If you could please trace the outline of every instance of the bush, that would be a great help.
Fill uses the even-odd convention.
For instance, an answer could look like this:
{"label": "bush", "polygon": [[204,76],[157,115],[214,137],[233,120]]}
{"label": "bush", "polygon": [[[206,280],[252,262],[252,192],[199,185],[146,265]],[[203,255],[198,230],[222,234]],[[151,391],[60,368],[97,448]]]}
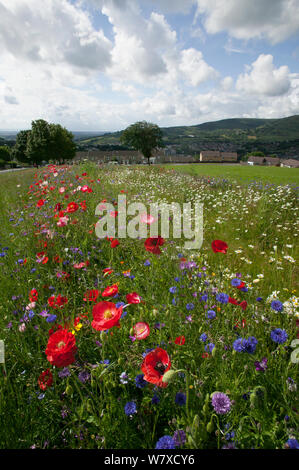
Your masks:
{"label": "bush", "polygon": [[2,159],[0,159],[0,168],[4,168],[6,164],[6,162]]}

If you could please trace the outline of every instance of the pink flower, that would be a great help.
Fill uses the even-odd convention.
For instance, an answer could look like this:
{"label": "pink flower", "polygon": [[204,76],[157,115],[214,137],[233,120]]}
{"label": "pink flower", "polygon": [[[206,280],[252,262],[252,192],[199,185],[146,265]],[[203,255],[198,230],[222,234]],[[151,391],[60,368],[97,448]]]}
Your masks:
{"label": "pink flower", "polygon": [[59,190],[60,195],[61,194],[65,192],[65,187],[60,187]]}
{"label": "pink flower", "polygon": [[57,221],[57,226],[61,226],[59,227],[65,226],[67,225],[69,218],[66,216],[62,216],[64,217],[60,217],[58,223]]}
{"label": "pink flower", "polygon": [[143,213],[145,214],[141,214],[140,221],[143,223],[149,224],[149,225],[156,221],[156,219],[151,215],[146,214],[148,213]]}

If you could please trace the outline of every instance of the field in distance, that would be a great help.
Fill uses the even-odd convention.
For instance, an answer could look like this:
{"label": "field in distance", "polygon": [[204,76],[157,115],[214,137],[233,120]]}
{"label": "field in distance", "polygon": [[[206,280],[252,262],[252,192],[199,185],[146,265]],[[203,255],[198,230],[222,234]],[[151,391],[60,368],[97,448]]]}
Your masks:
{"label": "field in distance", "polygon": [[211,164],[205,164],[202,163],[198,164],[190,164],[174,165],[168,164],[162,165],[168,168],[172,168],[176,171],[194,176],[200,176],[213,177],[233,180],[238,181],[241,183],[250,183],[254,181],[260,181],[264,183],[269,183],[282,185],[291,184],[297,184],[299,187],[299,173],[298,169],[294,168],[267,166],[242,166],[237,164],[233,165]]}

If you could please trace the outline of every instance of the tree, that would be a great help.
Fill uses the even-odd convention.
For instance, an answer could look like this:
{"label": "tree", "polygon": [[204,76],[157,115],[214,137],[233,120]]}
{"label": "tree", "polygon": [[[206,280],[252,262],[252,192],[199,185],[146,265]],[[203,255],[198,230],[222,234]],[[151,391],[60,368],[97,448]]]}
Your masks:
{"label": "tree", "polygon": [[122,134],[120,138],[121,142],[134,148],[138,151],[141,151],[144,157],[148,159],[148,164],[150,164],[150,158],[154,149],[164,146],[162,139],[163,135],[162,131],[157,125],[143,121],[139,121],[125,129]]}
{"label": "tree", "polygon": [[51,157],[50,144],[51,144],[50,125],[45,120],[39,119],[31,123],[32,127],[31,131],[28,137],[26,151],[26,155],[29,161],[39,164],[43,161],[49,161]]}
{"label": "tree", "polygon": [[16,138],[16,142],[13,148],[12,149],[12,156],[14,160],[17,160],[21,162],[29,162],[26,152],[28,138],[31,131],[29,130],[22,130],[17,134]]}
{"label": "tree", "polygon": [[76,145],[74,141],[73,142],[74,137],[72,133],[65,128],[58,124],[50,124],[50,149],[51,159],[62,161],[68,160],[74,158],[76,154]]}
{"label": "tree", "polygon": [[0,146],[0,160],[7,162],[11,160],[11,154],[10,150],[7,146],[3,145],[5,146]]}

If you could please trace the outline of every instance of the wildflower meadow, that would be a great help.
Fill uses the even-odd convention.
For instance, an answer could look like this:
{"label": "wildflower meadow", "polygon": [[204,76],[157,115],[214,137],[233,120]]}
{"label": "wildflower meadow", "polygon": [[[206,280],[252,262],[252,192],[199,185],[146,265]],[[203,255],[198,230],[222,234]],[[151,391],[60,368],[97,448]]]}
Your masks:
{"label": "wildflower meadow", "polygon": [[[79,165],[49,166],[0,175],[1,215],[0,258],[1,269],[0,338],[0,448],[19,449],[230,449],[299,449],[298,361],[299,355],[298,241],[298,197],[299,181],[281,184],[256,181],[235,181],[218,177],[192,176],[161,166],[120,166],[98,165],[87,162]],[[150,237],[151,217],[144,216],[141,223],[148,233],[146,237],[97,236],[95,227],[104,215],[95,214],[99,204],[105,216],[118,221],[118,195],[126,195],[126,205],[142,202],[147,208],[154,201],[162,207],[169,204],[200,203],[203,208],[203,243],[199,249],[186,249],[184,237]],[[128,225],[133,216],[128,214],[122,225]],[[168,218],[171,229],[174,217],[170,213]]]}

